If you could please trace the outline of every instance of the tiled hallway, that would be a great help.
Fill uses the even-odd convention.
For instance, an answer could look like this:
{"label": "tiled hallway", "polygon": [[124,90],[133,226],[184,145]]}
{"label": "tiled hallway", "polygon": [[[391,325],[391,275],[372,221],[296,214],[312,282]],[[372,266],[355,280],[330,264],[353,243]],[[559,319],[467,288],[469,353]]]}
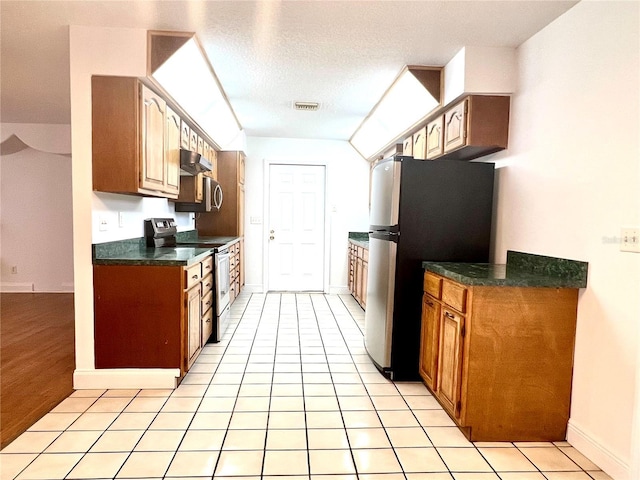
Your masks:
{"label": "tiled hallway", "polygon": [[469,443],[421,383],[391,383],[378,373],[364,351],[362,339],[363,312],[351,297],[319,294],[244,294],[232,306],[232,324],[221,343],[207,345],[189,374],[177,390],[77,391],[0,453],[0,474],[2,479],[135,479],[236,477],[290,480],[318,479],[327,480],[545,480],[581,480],[610,478],[566,443],[553,444]]}

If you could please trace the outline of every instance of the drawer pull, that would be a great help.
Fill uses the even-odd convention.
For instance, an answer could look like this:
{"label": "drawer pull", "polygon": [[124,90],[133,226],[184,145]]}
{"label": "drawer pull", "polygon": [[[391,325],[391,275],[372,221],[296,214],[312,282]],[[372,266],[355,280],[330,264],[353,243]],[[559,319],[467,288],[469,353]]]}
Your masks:
{"label": "drawer pull", "polygon": [[193,278],[194,280],[199,278],[200,277],[196,274],[192,276],[192,280]]}
{"label": "drawer pull", "polygon": [[433,302],[429,301],[426,301],[426,304],[431,307],[433,307],[434,306]]}
{"label": "drawer pull", "polygon": [[445,312],[445,316],[446,316],[451,319],[455,319],[455,316],[449,312]]}
{"label": "drawer pull", "polygon": [[205,305],[207,306],[211,305],[211,301],[207,301]]}

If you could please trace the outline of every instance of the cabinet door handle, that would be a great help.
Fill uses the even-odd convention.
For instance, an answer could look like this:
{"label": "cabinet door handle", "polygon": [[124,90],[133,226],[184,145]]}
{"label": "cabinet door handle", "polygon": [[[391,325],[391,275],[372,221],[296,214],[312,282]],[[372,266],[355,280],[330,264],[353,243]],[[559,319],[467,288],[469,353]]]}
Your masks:
{"label": "cabinet door handle", "polygon": [[426,301],[427,305],[431,307],[435,306],[434,305],[433,302],[430,301]]}
{"label": "cabinet door handle", "polygon": [[455,319],[455,316],[449,312],[445,312],[445,316],[446,316],[451,319]]}

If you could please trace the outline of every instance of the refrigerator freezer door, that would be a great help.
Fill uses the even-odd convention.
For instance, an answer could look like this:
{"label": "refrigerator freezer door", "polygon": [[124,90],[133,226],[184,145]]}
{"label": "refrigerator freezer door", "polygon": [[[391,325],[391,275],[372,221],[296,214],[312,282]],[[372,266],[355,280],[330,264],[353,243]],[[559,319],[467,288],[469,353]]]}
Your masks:
{"label": "refrigerator freezer door", "polygon": [[394,241],[370,238],[369,243],[369,254],[368,277],[365,317],[365,347],[369,355],[380,368],[387,369],[391,367],[391,345],[393,325],[393,301],[395,289],[395,276],[397,245]]}
{"label": "refrigerator freezer door", "polygon": [[370,228],[398,225],[400,182],[401,162],[390,158],[378,163],[373,170],[371,180],[371,189]]}

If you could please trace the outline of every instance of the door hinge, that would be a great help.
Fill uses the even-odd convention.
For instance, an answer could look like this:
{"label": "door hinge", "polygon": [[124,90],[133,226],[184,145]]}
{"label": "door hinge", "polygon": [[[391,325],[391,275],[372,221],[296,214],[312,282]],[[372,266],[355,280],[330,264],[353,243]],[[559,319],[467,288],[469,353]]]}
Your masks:
{"label": "door hinge", "polygon": [[461,330],[460,332],[461,338],[464,338],[466,334],[466,327],[464,323],[461,326]]}

